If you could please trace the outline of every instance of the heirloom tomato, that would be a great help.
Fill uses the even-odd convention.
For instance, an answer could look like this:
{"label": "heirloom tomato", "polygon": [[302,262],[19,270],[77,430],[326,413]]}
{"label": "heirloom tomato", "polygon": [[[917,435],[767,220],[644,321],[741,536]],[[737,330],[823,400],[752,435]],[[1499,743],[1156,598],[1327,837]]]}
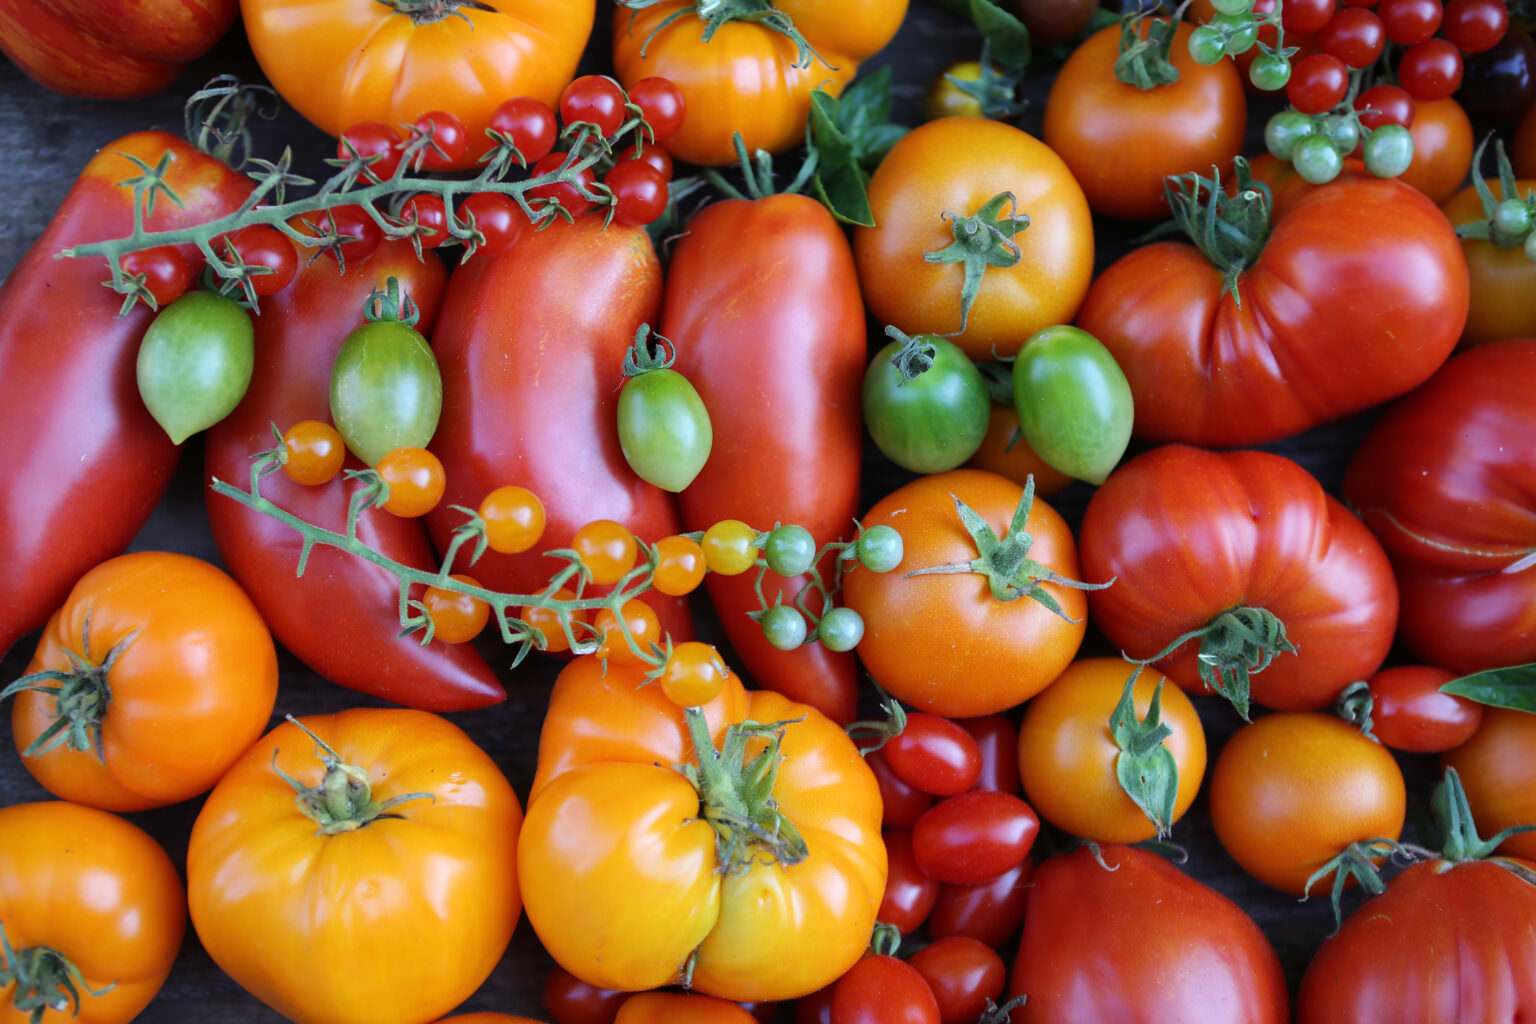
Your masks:
{"label": "heirloom tomato", "polygon": [[[1528,255],[1523,241],[1531,234],[1536,206],[1536,178],[1516,179],[1517,195],[1505,195],[1497,177],[1485,181],[1494,202],[1516,200],[1510,208],[1521,229],[1496,240],[1468,237],[1460,239],[1470,268],[1471,305],[1460,344],[1469,346],[1495,340],[1536,337],[1536,262]],[[1494,221],[1502,212],[1497,206],[1491,211],[1478,196],[1475,186],[1467,185],[1446,202],[1443,210],[1454,227]],[[1495,227],[1494,234],[1503,234]]]}
{"label": "heirloom tomato", "polygon": [[437,1018],[465,1000],[488,976],[507,946],[520,912],[515,860],[521,812],[516,796],[495,763],[456,726],[431,713],[402,709],[357,709],[283,723],[252,747],[213,789],[193,826],[187,858],[189,909],[200,940],[219,968],[265,1003],[298,1024],[401,1024]]}
{"label": "heirloom tomato", "polygon": [[[1277,440],[1401,394],[1426,380],[1453,350],[1468,311],[1468,271],[1461,247],[1445,217],[1425,195],[1397,180],[1364,179],[1333,182],[1310,192],[1273,221],[1265,241],[1250,237],[1240,252],[1211,250],[1215,259],[1186,243],[1165,241],[1139,247],[1104,269],[1090,288],[1075,322],[1103,342],[1127,376],[1135,402],[1135,435],[1144,439],[1223,447]],[[1223,201],[1224,217],[1243,220],[1242,205],[1258,201],[1247,195]],[[1202,209],[1190,215],[1201,222],[1210,215]],[[1205,232],[1229,243],[1229,233]]]}
{"label": "heirloom tomato", "polygon": [[1008,995],[1029,997],[1009,1018],[1015,1024],[1161,1024],[1173,1021],[1199,1021],[1203,1024],[1286,1024],[1289,1020],[1289,998],[1278,958],[1258,926],[1234,902],[1155,855],[1131,846],[1084,847],[1045,861],[1034,874],[1021,942],[1009,980]]}
{"label": "heirloom tomato", "polygon": [[[1123,788],[1123,762],[1132,757],[1129,736],[1122,742],[1112,721],[1136,666],[1112,657],[1077,660],[1026,706],[1016,750],[1019,773],[1027,799],[1043,818],[1077,837],[1104,842],[1137,842],[1157,836],[1160,828]],[[1160,824],[1164,831],[1186,813],[1201,785],[1206,763],[1205,735],[1194,706],[1180,688],[1163,686],[1159,696],[1160,722],[1172,731],[1160,744],[1169,752],[1177,779],[1163,779],[1162,785],[1175,785],[1171,817]],[[1133,688],[1134,713],[1137,722],[1147,718],[1153,696],[1165,679],[1156,669],[1140,669]]]}
{"label": "heirloom tomato", "polygon": [[491,144],[485,133],[494,110],[505,100],[526,95],[553,105],[572,76],[592,32],[595,0],[390,0],[361,4],[348,0],[241,0],[244,28],[259,65],[287,103],[333,137],[358,122],[410,123],[428,112],[450,110],[463,121],[470,145],[453,167],[471,168]]}
{"label": "heirloom tomato", "polygon": [[[1003,477],[977,470],[957,470],[916,479],[882,499],[861,520],[866,529],[883,523],[902,532],[904,557],[894,571],[878,574],[856,567],[844,578],[844,602],[864,618],[866,631],[857,653],[867,669],[889,693],[924,710],[947,716],[979,716],[1009,709],[1038,693],[1069,664],[1087,631],[1083,590],[1068,584],[1078,578],[1077,554],[1069,527],[1056,511],[1038,497],[1024,502],[1025,488]],[[981,522],[967,523],[958,506],[962,501]]]}
{"label": "heirloom tomato", "polygon": [[1131,61],[1121,61],[1123,39],[1144,47],[1151,31],[1161,36],[1169,32],[1166,19],[1141,18],[1128,30],[1117,23],[1101,29],[1079,45],[1057,73],[1045,104],[1043,139],[1068,165],[1095,214],[1141,219],[1167,216],[1164,177],[1193,171],[1207,175],[1214,165],[1224,172],[1241,150],[1246,121],[1246,99],[1241,76],[1233,63],[1223,59],[1212,65],[1198,64],[1189,54],[1190,25],[1177,23],[1165,59],[1143,54],[1145,64],[1171,61],[1175,79],[1159,85],[1150,76],[1138,85]]}
{"label": "heirloom tomato", "polygon": [[901,137],[870,178],[868,195],[876,226],[855,228],[853,242],[864,298],[872,316],[909,334],[938,334],[950,338],[976,360],[1012,355],[1040,328],[1070,321],[1088,288],[1093,266],[1094,244],[1088,204],[1065,162],[1043,142],[1012,126],[988,119],[957,117],[928,122]]}
{"label": "heirloom tomato", "polygon": [[529,920],[553,959],[577,977],[605,988],[639,990],[688,979],[695,991],[738,1001],[798,998],[831,982],[859,960],[869,941],[887,878],[886,853],[880,830],[881,805],[876,780],[845,733],[823,714],[771,691],[747,692],[733,675],[712,702],[686,711],[643,682],[643,668],[579,658],[565,667],[555,684],[540,737],[539,761],[517,854]]}
{"label": "heirloom tomato", "polygon": [[1342,493],[1391,554],[1402,603],[1400,636],[1406,647],[1428,663],[1462,674],[1536,660],[1536,512],[1536,416],[1536,339],[1518,339],[1485,344],[1458,354],[1424,386],[1390,406],[1358,448],[1345,473]]}
{"label": "heirloom tomato", "polygon": [[47,790],[62,798],[106,810],[135,811],[176,803],[207,791],[264,731],[276,697],[278,678],[277,656],[271,635],[250,599],[231,578],[207,562],[177,553],[140,551],[106,561],[81,578],[45,630],[12,710],[12,732],[27,768]]}
{"label": "heirloom tomato", "polygon": [[[1404,824],[1406,796],[1403,774],[1388,750],[1339,718],[1321,713],[1276,713],[1243,726],[1227,740],[1212,771],[1209,789],[1210,815],[1220,844],[1244,871],[1265,884],[1299,897],[1308,895],[1310,878],[1353,843],[1382,838],[1396,841]],[[1312,893],[1325,892],[1334,880],[1331,872],[1310,883]]]}
{"label": "heirloom tomato", "polygon": [[[125,1024],[135,1018],[161,988],[181,947],[186,918],[184,890],[168,855],[147,833],[113,814],[64,802],[39,802],[0,807],[0,936],[5,944],[0,956],[0,1020],[13,1024],[75,1020],[82,1024]],[[47,1012],[59,1001],[58,1012]]]}
{"label": "heirloom tomato", "polygon": [[1368,676],[1380,666],[1392,645],[1399,600],[1387,557],[1371,532],[1300,465],[1279,455],[1255,451],[1213,452],[1172,444],[1143,454],[1119,468],[1088,502],[1079,532],[1079,550],[1086,579],[1116,581],[1088,597],[1094,621],[1114,646],[1133,659],[1156,659],[1157,667],[1191,693],[1220,689],[1246,717],[1249,697],[1267,707],[1297,711],[1328,706],[1349,683]]}
{"label": "heirloom tomato", "polygon": [[[1505,708],[1489,707],[1484,709],[1482,723],[1467,742],[1442,755],[1443,765],[1457,770],[1472,810],[1483,830],[1490,833],[1518,825],[1536,824],[1536,715]],[[1536,833],[1525,832],[1509,837],[1499,848],[1511,856],[1536,860]]]}
{"label": "heirloom tomato", "polygon": [[762,149],[777,153],[803,143],[813,90],[820,89],[836,97],[858,72],[859,64],[886,46],[903,22],[908,0],[851,0],[845,4],[806,0],[698,5],[685,0],[624,0],[615,7],[613,27],[613,65],[626,88],[648,77],[666,77],[682,91],[685,112],[682,127],[659,143],[680,161],[704,165],[733,164],[737,158],[732,136],[739,132],[748,152]]}

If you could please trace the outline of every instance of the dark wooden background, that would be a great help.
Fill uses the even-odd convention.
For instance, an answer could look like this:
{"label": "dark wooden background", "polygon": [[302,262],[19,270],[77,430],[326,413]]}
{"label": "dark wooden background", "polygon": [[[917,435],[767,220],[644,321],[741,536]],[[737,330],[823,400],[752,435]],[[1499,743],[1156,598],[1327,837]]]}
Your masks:
{"label": "dark wooden background", "polygon": [[[5,143],[7,183],[0,191],[0,276],[8,273],[45,226],[76,175],[95,150],[122,134],[152,126],[180,131],[184,98],[215,74],[232,72],[252,81],[261,76],[237,25],[228,38],[159,97],[132,103],[92,102],[55,95],[31,82],[8,63],[0,64],[0,137]],[[1202,796],[1173,836],[1190,850],[1186,870],[1234,898],[1253,915],[1276,947],[1294,985],[1312,952],[1332,928],[1325,898],[1304,903],[1268,890],[1243,876],[1215,842]],[[512,673],[507,653],[486,647],[490,662],[501,667],[509,701],[488,711],[450,716],[495,758],[521,796],[526,796],[533,774],[537,736],[555,666],[533,659]],[[979,40],[970,25],[923,0],[915,0],[896,41],[866,68],[890,64],[895,72],[897,120],[918,124],[926,85],[951,61],[978,55]],[[253,1024],[282,1019],[240,989],[212,963],[191,930],[167,986],[139,1019],[147,1024],[185,1024],[196,1021]],[[177,478],[133,548],[172,549],[220,562],[202,512],[200,439],[187,443]],[[505,958],[483,987],[462,1008],[543,1016],[539,992],[550,963],[526,921],[519,925]],[[1346,460],[1372,416],[1368,413],[1271,447],[1303,462],[1335,493]],[[381,703],[324,682],[285,652],[275,722],[285,713],[303,715]],[[273,158],[285,143],[293,148],[298,170],[320,177],[334,143],[290,110],[275,122],[257,126],[257,152]],[[130,816],[164,844],[179,869],[184,869],[186,842],[201,800]],[[27,774],[10,739],[9,713],[0,715],[0,805],[50,798]],[[1238,722],[1230,710],[1210,699],[1199,702],[1210,742],[1211,762]],[[905,478],[871,450],[866,458],[865,507]],[[608,71],[608,4],[604,0],[582,72]],[[1129,225],[1106,223],[1098,225],[1098,266],[1124,251],[1134,230]],[[1025,84],[1031,104],[1017,123],[1038,135],[1049,73],[1044,69]],[[19,677],[36,642],[24,637],[0,663],[0,681]],[[1413,795],[1424,798],[1435,766],[1425,758],[1403,758]],[[1055,502],[1075,524],[1089,491],[1077,484]],[[1267,108],[1254,108],[1249,138],[1256,141]],[[61,529],[90,529],[88,516]]]}

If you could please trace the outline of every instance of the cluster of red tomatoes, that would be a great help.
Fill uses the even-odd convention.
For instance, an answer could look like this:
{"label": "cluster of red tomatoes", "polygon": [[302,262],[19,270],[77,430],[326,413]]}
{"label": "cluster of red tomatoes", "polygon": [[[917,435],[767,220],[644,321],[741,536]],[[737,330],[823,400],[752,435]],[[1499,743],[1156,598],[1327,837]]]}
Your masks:
{"label": "cluster of red tomatoes", "polygon": [[[0,556],[12,577],[0,615],[15,754],[0,777],[0,1018],[171,1021],[195,988],[299,1022],[508,1024],[542,1016],[561,1024],[1488,1021],[1536,1011],[1536,302],[1536,107],[1467,116],[1457,93],[1530,37],[1503,0],[1196,0],[1189,19],[1033,0],[690,3],[621,0],[586,74],[594,2],[388,0],[362,16],[336,4],[241,0],[248,54],[287,103],[334,138],[313,184],[282,160],[231,166],[222,147],[244,127],[107,139],[0,293]],[[920,67],[961,56],[927,41],[938,24],[982,58],[944,94],[949,115],[1024,108],[1016,123],[964,115],[893,127],[890,81],[860,66],[889,43]],[[120,96],[164,85],[177,53],[128,51],[70,13],[3,15],[0,42],[40,78],[36,39],[74,31]],[[229,28],[213,0],[192,26],[155,28],[165,39]],[[1127,240],[1170,216],[1191,240]],[[155,551],[168,524],[200,539]]]}

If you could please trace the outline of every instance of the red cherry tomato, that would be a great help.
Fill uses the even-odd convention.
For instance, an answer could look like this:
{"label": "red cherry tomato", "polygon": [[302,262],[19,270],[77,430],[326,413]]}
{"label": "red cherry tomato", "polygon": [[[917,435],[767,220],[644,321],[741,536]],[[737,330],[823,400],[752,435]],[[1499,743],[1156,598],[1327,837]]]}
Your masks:
{"label": "red cherry tomato", "polygon": [[296,219],[304,224],[304,230],[313,237],[343,237],[349,239],[331,248],[334,253],[339,247],[339,256],[344,261],[362,261],[374,252],[382,241],[383,233],[377,221],[359,205],[351,204],[329,208],[324,211],[298,215]]}
{"label": "red cherry tomato", "polygon": [[976,784],[982,768],[981,752],[974,738],[963,727],[948,719],[930,712],[908,712],[905,728],[885,745],[883,751],[891,768],[902,780],[924,792],[937,796],[951,796],[966,792]]}
{"label": "red cherry tomato", "polygon": [[577,78],[566,87],[560,99],[560,116],[566,127],[579,121],[594,124],[605,138],[615,135],[624,122],[626,115],[624,90],[613,79],[599,75],[586,75]]}
{"label": "red cherry tomato", "polygon": [[484,236],[484,241],[477,246],[476,254],[493,254],[509,247],[518,239],[529,222],[515,201],[510,196],[492,192],[478,192],[467,197],[458,208],[458,218],[467,224],[472,220],[474,229]]}
{"label": "red cherry tomato", "polygon": [[966,730],[978,744],[983,767],[975,784],[976,789],[997,791],[1017,795],[1020,790],[1017,752],[1018,732],[1016,724],[1002,713],[972,718],[957,719],[956,723]]}
{"label": "red cherry tomato", "polygon": [[883,825],[888,828],[910,829],[922,814],[932,805],[933,799],[930,795],[908,784],[895,774],[882,749],[866,754],[866,762],[874,774],[880,790],[883,806]]}
{"label": "red cherry tomato", "polygon": [[1415,752],[1444,752],[1465,743],[1475,733],[1483,718],[1483,706],[1465,698],[1440,692],[1440,687],[1456,676],[1452,672],[1429,666],[1399,666],[1377,672],[1368,683],[1374,703],[1372,714],[1374,735],[1385,745],[1396,750]]}
{"label": "red cherry tomato", "polygon": [[554,1024],[613,1024],[619,1009],[632,993],[600,988],[581,980],[556,964],[548,973],[543,989],[543,1003]]}
{"label": "red cherry tomato", "polygon": [[640,108],[657,141],[663,140],[672,135],[681,127],[685,114],[685,102],[681,90],[669,79],[653,76],[636,81],[628,91],[630,101]]}
{"label": "red cherry tomato", "polygon": [[1361,123],[1368,129],[1374,129],[1386,123],[1392,123],[1407,128],[1412,126],[1415,112],[1414,100],[1407,91],[1396,85],[1382,84],[1360,92],[1353,104],[1355,110],[1360,112]]}
{"label": "red cherry tomato", "polygon": [[1017,934],[1023,923],[1034,866],[1032,861],[1026,861],[992,881],[976,885],[942,885],[927,923],[930,935],[936,939],[951,935],[967,935],[991,947],[999,947]]}
{"label": "red cherry tomato", "polygon": [[129,277],[142,276],[144,286],[153,298],[157,307],[164,307],[183,295],[191,285],[197,270],[183,250],[174,246],[157,246],[128,253],[120,258],[122,272]]}
{"label": "red cherry tomato", "polygon": [[418,193],[407,200],[401,214],[401,219],[407,224],[421,225],[425,230],[417,236],[424,249],[436,248],[449,240],[446,211],[442,198],[436,194]]}
{"label": "red cherry tomato", "polygon": [[417,152],[414,158],[415,168],[430,171],[448,170],[463,160],[468,151],[469,141],[467,130],[462,120],[450,112],[438,110],[426,112],[415,120],[414,127],[421,135],[429,137],[432,142]]}
{"label": "red cherry tomato", "polygon": [[909,964],[892,956],[865,956],[834,984],[831,1008],[831,1024],[941,1024],[939,1008],[933,993],[920,973]]}
{"label": "red cherry tomato", "polygon": [[614,165],[605,176],[604,183],[613,193],[615,200],[614,219],[623,224],[643,226],[656,220],[665,210],[668,199],[668,185],[666,177],[647,161],[637,159],[622,161]]}
{"label": "red cherry tomato", "polygon": [[1387,38],[1392,42],[1401,46],[1410,46],[1431,38],[1440,26],[1444,8],[1439,0],[1382,0],[1378,10]]}
{"label": "red cherry tomato", "polygon": [[665,180],[671,181],[674,171],[674,164],[672,158],[668,152],[659,146],[652,145],[644,147],[639,154],[628,156],[618,162],[621,163],[638,161],[648,164],[660,172]]}
{"label": "red cherry tomato", "polygon": [[[584,213],[593,206],[593,201],[585,197],[574,182],[564,181],[534,187],[528,191],[529,201],[556,199],[562,207],[574,217]],[[558,171],[564,163],[568,154],[564,152],[555,152],[547,155],[533,164],[529,177],[537,177]],[[595,172],[589,167],[577,172],[576,177],[580,184],[589,190],[596,180]]]}
{"label": "red cherry tomato", "polygon": [[489,129],[507,137],[518,152],[525,166],[538,162],[552,152],[559,130],[556,115],[549,105],[535,98],[524,96],[503,101],[493,112],[488,125]]}
{"label": "red cherry tomato", "polygon": [[940,939],[914,953],[907,961],[927,982],[939,1007],[941,1024],[975,1024],[987,1010],[988,1004],[998,1002],[1006,984],[1006,967],[1000,955],[990,946],[967,936],[955,935]]}
{"label": "red cherry tomato", "polygon": [[885,891],[876,919],[894,926],[904,936],[916,930],[925,922],[938,896],[940,884],[927,877],[918,866],[912,851],[912,837],[909,829],[886,829],[883,833],[887,852],[888,873]]}
{"label": "red cherry tomato", "polygon": [[925,812],[913,826],[913,853],[921,870],[931,878],[951,884],[979,884],[1002,875],[1025,860],[1039,830],[1039,820],[1032,808],[1018,797],[998,792],[978,790],[946,798]]}
{"label": "red cherry tomato", "polygon": [[1349,74],[1345,62],[1330,53],[1314,53],[1299,59],[1293,64],[1291,77],[1286,86],[1286,97],[1292,107],[1305,114],[1321,114],[1331,109],[1344,99],[1348,88]]}
{"label": "red cherry tomato", "polygon": [[376,121],[365,121],[357,123],[346,129],[338,139],[337,148],[337,159],[350,160],[354,154],[367,161],[363,177],[373,181],[381,181],[392,176],[398,167],[402,157],[401,146],[403,139],[399,131],[391,125]]}
{"label": "red cherry tomato", "polygon": [[1445,7],[1442,33],[1449,42],[1465,53],[1480,53],[1491,49],[1504,39],[1509,25],[1509,12],[1506,0],[1453,0]]}
{"label": "red cherry tomato", "polygon": [[1463,71],[1463,65],[1460,53],[1454,44],[1443,38],[1433,38],[1408,48],[1403,54],[1398,67],[1398,81],[1416,100],[1427,101],[1443,99],[1452,95],[1460,85]]}
{"label": "red cherry tomato", "polygon": [[240,263],[251,268],[249,280],[252,289],[257,296],[270,296],[286,288],[292,281],[298,269],[298,256],[293,243],[276,228],[265,224],[258,224],[240,228],[225,237],[215,251],[227,262]]}
{"label": "red cherry tomato", "polygon": [[1380,56],[1387,38],[1382,20],[1375,12],[1364,8],[1345,8],[1338,11],[1318,34],[1318,43],[1323,52],[1336,56],[1350,68],[1356,69],[1368,67]]}
{"label": "red cherry tomato", "polygon": [[1321,30],[1333,16],[1335,11],[1335,0],[1286,0],[1282,9],[1282,25],[1286,33],[1311,34]]}

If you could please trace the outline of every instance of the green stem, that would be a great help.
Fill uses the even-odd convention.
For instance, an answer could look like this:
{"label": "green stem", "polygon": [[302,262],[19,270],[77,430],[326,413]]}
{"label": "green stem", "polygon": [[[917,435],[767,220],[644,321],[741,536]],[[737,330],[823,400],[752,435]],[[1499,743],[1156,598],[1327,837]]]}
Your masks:
{"label": "green stem", "polygon": [[298,728],[315,743],[316,753],[325,769],[320,782],[308,788],[277,766],[279,750],[273,749],[272,769],[295,790],[295,801],[300,810],[317,824],[319,834],[333,835],[356,830],[382,819],[401,818],[393,809],[404,803],[421,799],[436,800],[432,794],[423,792],[400,794],[381,802],[374,801],[366,771],[344,761],[332,747],[292,715],[286,715],[286,720]]}
{"label": "green stem", "polygon": [[40,1024],[49,1009],[61,1014],[74,1007],[74,1015],[78,1017],[81,1003],[80,991],[98,999],[115,988],[115,982],[96,990],[87,984],[78,968],[61,951],[41,946],[13,950],[3,926],[0,924],[0,951],[3,955],[4,965],[0,967],[0,988],[15,985],[12,1003],[15,1010],[30,1015],[30,1024]]}
{"label": "green stem", "polygon": [[[755,723],[747,720],[728,727],[721,749],[715,748],[704,713],[697,706],[685,709],[685,723],[695,751],[696,763],[681,769],[700,792],[701,818],[709,822],[716,831],[718,870],[724,874],[739,872],[764,857],[788,867],[803,860],[809,854],[802,836],[778,808],[773,793],[785,729],[794,722]],[[748,763],[744,758],[750,739],[767,738],[764,749]]]}
{"label": "green stem", "polygon": [[[705,24],[700,39],[707,44],[723,25],[733,20],[759,24],[789,38],[797,48],[796,68],[808,68],[814,58],[830,70],[837,70],[811,44],[795,26],[791,17],[774,6],[771,0],[698,0],[698,2],[674,11],[659,22],[642,42],[640,53],[644,57],[651,43],[659,33],[678,20],[691,14]],[[635,12],[656,6],[661,0],[618,0],[620,6],[630,9],[632,25]]]}
{"label": "green stem", "polygon": [[61,746],[80,752],[95,751],[98,761],[105,761],[101,728],[112,699],[109,676],[116,662],[135,640],[139,631],[134,630],[118,641],[97,664],[90,653],[90,632],[91,612],[87,610],[82,631],[82,652],[64,651],[71,664],[71,671],[45,670],[19,678],[0,691],[0,701],[25,691],[41,693],[53,698],[52,721],[23,751],[24,757],[34,757]]}

